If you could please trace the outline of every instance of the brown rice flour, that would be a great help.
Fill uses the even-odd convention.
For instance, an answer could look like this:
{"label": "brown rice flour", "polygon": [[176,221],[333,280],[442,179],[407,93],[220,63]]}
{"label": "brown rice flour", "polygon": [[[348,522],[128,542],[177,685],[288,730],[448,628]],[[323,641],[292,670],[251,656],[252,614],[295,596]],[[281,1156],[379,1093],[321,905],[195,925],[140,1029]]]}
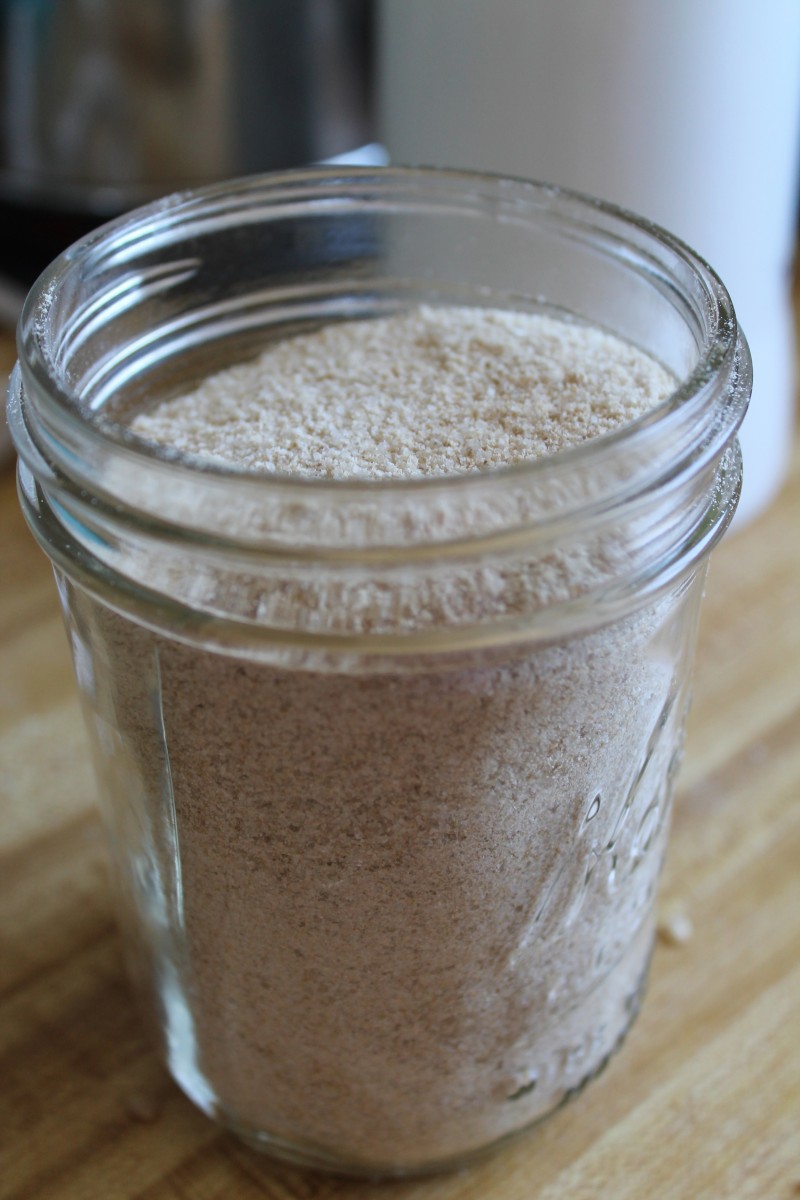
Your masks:
{"label": "brown rice flour", "polygon": [[[456,1157],[531,1122],[600,1069],[635,1013],[652,937],[652,899],[661,860],[683,708],[673,648],[679,604],[668,600],[598,630],[535,649],[518,648],[429,662],[426,669],[292,670],[181,644],[109,613],[103,652],[114,666],[116,719],[156,825],[160,805],[180,860],[178,909],[167,952],[172,983],[162,986],[172,1067],[191,1095],[249,1135],[263,1133],[355,1165],[412,1167]],[[193,454],[296,475],[386,478],[464,471],[551,454],[632,420],[671,391],[672,377],[641,352],[601,332],[535,315],[464,309],[423,308],[402,315],[334,325],[270,347],[260,359],[231,368],[133,422],[135,433]],[[327,604],[305,590],[300,603]]]}

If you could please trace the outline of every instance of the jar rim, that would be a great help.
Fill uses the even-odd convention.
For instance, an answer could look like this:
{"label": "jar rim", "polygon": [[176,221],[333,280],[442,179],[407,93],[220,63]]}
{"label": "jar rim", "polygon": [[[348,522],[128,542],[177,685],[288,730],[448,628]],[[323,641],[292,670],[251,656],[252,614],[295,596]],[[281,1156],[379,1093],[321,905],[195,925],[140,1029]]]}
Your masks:
{"label": "jar rim", "polygon": [[[63,429],[70,428],[82,438],[126,459],[162,463],[171,475],[228,480],[243,488],[275,489],[342,496],[454,490],[545,478],[647,440],[650,430],[668,431],[685,406],[731,370],[742,340],[730,296],[715,270],[690,247],[663,228],[619,206],[573,190],[516,177],[448,168],[410,167],[323,167],[253,175],[172,194],[105,224],[69,247],[44,271],[28,293],[18,324],[17,342],[24,387]],[[546,456],[462,472],[374,479],[365,477],[327,478],[265,470],[193,455],[149,442],[119,424],[100,420],[59,373],[46,346],[48,312],[65,281],[99,253],[118,256],[142,238],[164,235],[169,229],[201,226],[220,217],[253,218],[259,204],[276,211],[309,203],[352,206],[374,193],[383,194],[394,186],[401,197],[416,191],[427,204],[433,188],[442,188],[442,200],[506,205],[516,220],[530,219],[557,206],[561,215],[567,204],[583,225],[593,215],[617,227],[614,237],[627,228],[669,250],[702,288],[707,325],[705,343],[691,372],[657,405],[619,428]],[[745,413],[743,404],[730,414],[728,437],[732,436]]]}
{"label": "jar rim", "polygon": [[[347,572],[374,571],[377,591],[409,569],[431,580],[436,573],[490,560],[540,562],[546,575],[556,547],[560,588],[522,614],[487,612],[484,624],[429,631],[431,642],[457,647],[518,637],[550,639],[555,631],[610,620],[686,577],[707,554],[730,522],[740,489],[741,462],[735,436],[750,397],[751,361],[726,289],[712,268],[673,235],[619,207],[552,185],[488,174],[436,168],[317,168],[255,176],[175,194],[106,225],[65,251],[37,281],[23,309],[18,336],[20,359],[10,388],[9,425],[20,456],[21,497],[32,529],[53,561],[112,604],[117,601],[145,625],[190,630],[220,646],[273,639],[302,646],[338,646],[361,638],[392,656],[426,644],[426,630],[357,634],[301,629],[231,610],[204,597],[255,571],[279,595],[292,573],[314,569],[340,589]],[[645,319],[671,321],[693,353],[675,391],[657,406],[613,432],[541,458],[461,473],[397,478],[319,478],[259,471],[184,455],[139,439],[69,387],[65,364],[80,341],[100,328],[124,364],[131,342],[110,337],[103,318],[128,287],[135,304],[163,283],[191,277],[191,263],[173,250],[190,231],[240,233],[242,225],[283,217],[364,213],[481,217],[490,229],[512,224],[515,239],[533,229],[559,246],[573,244],[580,263],[595,260],[632,280],[657,306]],[[596,552],[605,561],[591,586],[579,579],[581,557]],[[194,344],[157,325],[169,361]],[[167,560],[178,549],[188,558],[177,596]],[[205,308],[186,308],[193,337],[206,331]],[[155,589],[134,572],[156,562],[161,583]],[[464,286],[474,304],[493,306],[471,278]],[[173,253],[167,262],[136,256],[147,245]],[[559,298],[542,297],[538,311],[555,312]],[[194,570],[206,580],[207,592],[188,586]],[[272,306],[271,275],[258,301]],[[442,303],[441,295],[413,294],[416,302]],[[375,313],[364,301],[363,311],[339,310],[339,317]],[[58,325],[65,311],[78,333]],[[140,269],[152,260],[161,276]],[[80,275],[99,259],[98,274]],[[107,290],[88,287],[101,277]]]}

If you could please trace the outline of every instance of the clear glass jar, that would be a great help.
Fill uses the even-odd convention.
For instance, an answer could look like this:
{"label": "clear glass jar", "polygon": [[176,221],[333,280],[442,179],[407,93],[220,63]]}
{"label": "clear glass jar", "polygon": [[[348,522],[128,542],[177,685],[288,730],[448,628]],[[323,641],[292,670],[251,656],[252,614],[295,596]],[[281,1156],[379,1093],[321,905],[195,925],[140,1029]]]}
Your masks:
{"label": "clear glass jar", "polygon": [[[254,1144],[295,1161],[344,1171],[397,1174],[459,1163],[552,1110],[597,1074],[620,1043],[639,1006],[652,945],[654,898],[667,837],[671,790],[680,758],[697,613],[708,554],[731,518],[741,481],[736,432],[749,396],[750,362],[725,289],[707,265],[664,232],[587,198],[520,181],[446,171],[307,171],[246,180],[169,199],[104,228],[66,252],[36,284],[23,314],[10,406],[24,510],[34,533],[53,561],[98,770],[130,967],[176,1081],[202,1109]],[[546,460],[449,478],[356,482],[282,478],[206,463],[143,443],[124,427],[129,414],[278,338],[330,321],[397,311],[420,301],[546,311],[606,328],[658,358],[680,380],[672,397],[629,427]]]}

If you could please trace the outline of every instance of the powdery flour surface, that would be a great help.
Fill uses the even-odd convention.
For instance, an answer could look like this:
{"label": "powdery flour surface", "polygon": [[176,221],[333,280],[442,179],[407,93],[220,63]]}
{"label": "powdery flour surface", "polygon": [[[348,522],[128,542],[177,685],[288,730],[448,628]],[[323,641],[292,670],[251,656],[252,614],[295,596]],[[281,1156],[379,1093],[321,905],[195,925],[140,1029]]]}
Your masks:
{"label": "powdery flour surface", "polygon": [[627,424],[669,394],[675,382],[662,367],[630,345],[600,331],[538,315],[492,310],[424,307],[403,315],[329,325],[316,332],[279,342],[254,361],[234,366],[204,381],[198,389],[136,418],[131,427],[140,435],[191,454],[219,459],[253,469],[335,478],[392,478],[447,474],[532,459],[564,449]]}
{"label": "powdery flour surface", "polygon": [[[414,1167],[463,1155],[540,1117],[602,1066],[635,1015],[652,939],[652,901],[666,839],[669,791],[677,764],[685,700],[678,663],[683,602],[667,599],[602,629],[532,650],[525,645],[371,673],[337,669],[291,670],[178,643],[108,612],[98,628],[116,688],[112,703],[148,820],[161,844],[179,843],[184,930],[174,929],[164,944],[175,970],[154,966],[172,1042],[171,1066],[189,1091],[236,1127],[253,1136],[259,1131],[359,1167]],[[329,328],[270,347],[258,361],[236,366],[138,419],[138,434],[191,453],[286,473],[378,478],[473,469],[553,452],[627,423],[665,397],[674,383],[664,370],[634,349],[596,331],[534,315],[432,308]]]}

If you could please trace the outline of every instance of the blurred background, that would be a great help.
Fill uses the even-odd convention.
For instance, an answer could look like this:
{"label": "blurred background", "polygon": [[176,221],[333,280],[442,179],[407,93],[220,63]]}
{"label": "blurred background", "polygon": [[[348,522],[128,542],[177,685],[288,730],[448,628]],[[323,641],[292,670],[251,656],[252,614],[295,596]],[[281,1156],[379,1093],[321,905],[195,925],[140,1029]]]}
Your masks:
{"label": "blurred background", "polygon": [[[754,397],[743,432],[745,491],[737,520],[743,522],[766,507],[783,479],[793,435],[794,347],[790,291],[796,234],[800,104],[800,4],[793,0],[601,0],[236,0],[1,0],[0,13],[0,325],[12,328],[27,287],[57,253],[94,225],[161,194],[226,177],[334,159],[376,166],[391,162],[466,167],[531,177],[593,193],[665,225],[713,263],[731,292],[756,362]],[[14,356],[6,336],[3,366]]]}

